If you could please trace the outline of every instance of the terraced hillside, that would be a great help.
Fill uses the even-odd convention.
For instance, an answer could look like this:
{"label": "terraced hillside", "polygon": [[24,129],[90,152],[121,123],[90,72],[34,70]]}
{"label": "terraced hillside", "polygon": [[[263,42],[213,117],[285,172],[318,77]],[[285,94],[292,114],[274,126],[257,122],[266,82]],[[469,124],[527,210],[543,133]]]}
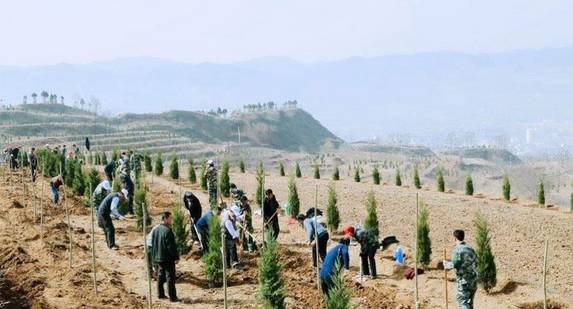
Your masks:
{"label": "terraced hillside", "polygon": [[[308,113],[300,109],[276,110],[253,114],[236,114],[230,118],[217,117],[203,113],[186,111],[173,111],[157,114],[125,114],[118,117],[105,117],[60,104],[27,104],[0,111],[0,134],[5,142],[24,143],[32,139],[37,143],[41,141],[48,142],[55,137],[62,142],[83,139],[86,135],[101,138],[104,149],[106,144],[114,144],[114,135],[124,143],[134,143],[133,148],[154,147],[168,151],[177,151],[180,144],[197,143],[205,143],[214,144],[238,142],[240,136],[241,142],[253,146],[259,146],[292,151],[316,151],[326,144],[337,145],[342,141],[324,127]],[[169,139],[165,141],[165,133]]]}

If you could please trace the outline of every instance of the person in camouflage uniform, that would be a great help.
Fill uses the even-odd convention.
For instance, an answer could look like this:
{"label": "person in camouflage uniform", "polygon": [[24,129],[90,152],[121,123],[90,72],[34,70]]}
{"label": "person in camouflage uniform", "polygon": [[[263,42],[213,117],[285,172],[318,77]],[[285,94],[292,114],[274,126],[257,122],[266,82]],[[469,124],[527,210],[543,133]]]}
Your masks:
{"label": "person in camouflage uniform", "polygon": [[101,182],[96,187],[92,194],[92,207],[95,207],[96,211],[100,204],[107,195],[109,193],[112,191],[111,185],[109,181],[109,180],[106,179]]}
{"label": "person in camouflage uniform", "polygon": [[249,232],[251,235],[254,231],[252,220],[252,210],[247,197],[248,196],[242,195],[240,199],[240,218],[244,226],[239,229],[239,233],[241,236],[240,242],[242,243],[243,251],[247,251],[250,253],[258,249],[257,248],[256,244],[252,236],[249,235],[245,232]]}
{"label": "person in camouflage uniform", "polygon": [[233,203],[239,207],[241,206],[241,200],[244,195],[245,195],[243,190],[239,188],[233,183],[231,183],[230,186],[230,191],[232,195],[234,201],[235,202]]}
{"label": "person in camouflage uniform", "polygon": [[360,253],[362,269],[362,274],[374,278],[378,275],[377,274],[375,256],[377,250],[379,246],[379,243],[376,235],[372,231],[359,227],[355,227],[353,235],[357,242],[360,243]]}
{"label": "person in camouflage uniform", "polygon": [[463,309],[474,309],[474,298],[477,288],[478,275],[477,272],[477,257],[475,251],[464,241],[465,235],[463,230],[455,230],[453,234],[456,242],[456,246],[452,253],[452,260],[443,262],[445,269],[449,269],[456,268],[457,296],[458,308]]}
{"label": "person in camouflage uniform", "polygon": [[205,176],[207,180],[207,185],[209,197],[209,203],[211,209],[215,209],[218,205],[218,198],[217,193],[218,189],[217,170],[215,166],[215,162],[212,160],[207,160],[207,170]]}
{"label": "person in camouflage uniform", "polygon": [[143,157],[141,154],[130,151],[129,161],[130,169],[133,173],[133,178],[137,180],[141,175],[142,165],[141,163],[143,159]]}
{"label": "person in camouflage uniform", "polygon": [[122,184],[122,187],[128,191],[127,206],[127,210],[128,216],[133,216],[134,212],[133,207],[135,186],[130,176],[130,171],[131,173],[130,167],[129,156],[124,152],[122,152],[121,157],[118,161],[119,164],[118,168],[120,171],[120,180]]}

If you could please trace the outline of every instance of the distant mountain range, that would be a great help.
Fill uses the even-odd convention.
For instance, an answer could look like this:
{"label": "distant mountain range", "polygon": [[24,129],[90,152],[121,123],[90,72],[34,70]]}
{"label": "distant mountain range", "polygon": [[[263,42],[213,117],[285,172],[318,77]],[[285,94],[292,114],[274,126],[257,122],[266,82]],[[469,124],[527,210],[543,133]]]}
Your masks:
{"label": "distant mountain range", "polygon": [[[272,101],[278,104],[292,99],[340,137],[350,140],[400,133],[422,138],[443,138],[450,132],[472,131],[485,135],[504,134],[525,139],[525,130],[530,124],[556,121],[570,123],[573,110],[573,47],[556,49],[526,50],[491,54],[429,53],[368,58],[352,58],[336,61],[317,63],[303,63],[283,58],[265,58],[236,63],[216,64],[210,63],[192,64],[149,58],[132,58],[85,64],[62,64],[47,66],[18,67],[0,66],[0,97],[6,103],[20,103],[23,96],[44,90],[64,96],[69,104],[74,98],[96,96],[102,102],[103,108],[115,114],[126,113],[158,112],[170,110],[208,110],[219,106],[232,110],[247,104]],[[573,144],[570,135],[565,134],[563,144]]]}

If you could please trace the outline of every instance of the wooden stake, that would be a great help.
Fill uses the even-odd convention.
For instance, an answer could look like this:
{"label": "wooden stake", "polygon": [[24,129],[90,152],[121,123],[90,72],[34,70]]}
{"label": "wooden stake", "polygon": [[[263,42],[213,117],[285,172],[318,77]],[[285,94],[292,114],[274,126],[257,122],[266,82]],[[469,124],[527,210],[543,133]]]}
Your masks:
{"label": "wooden stake", "polygon": [[40,232],[41,238],[43,241],[43,202],[45,199],[44,197],[46,180],[45,178],[46,174],[45,169],[45,162],[44,160],[43,165],[42,176],[43,180],[42,184],[40,202]]}
{"label": "wooden stake", "polygon": [[543,300],[544,309],[548,309],[547,292],[547,282],[546,277],[547,273],[547,269],[548,249],[548,241],[546,238],[545,243],[544,257],[543,268],[543,284],[544,302]]}
{"label": "wooden stake", "polygon": [[[96,298],[98,297],[97,280],[96,262],[95,243],[95,228],[94,209],[96,205],[91,205],[91,228],[92,252],[92,261],[93,277],[94,291]],[[92,184],[90,182],[89,187],[90,193],[92,196],[92,200],[93,198]]]}
{"label": "wooden stake", "polygon": [[417,262],[418,256],[418,226],[419,206],[419,202],[418,193],[416,193],[416,225],[415,223],[416,232],[414,233],[415,237],[415,263],[414,267],[415,279],[415,308],[418,309],[420,308],[419,298],[418,287],[418,269],[417,265],[418,261]]}
{"label": "wooden stake", "polygon": [[313,220],[314,220],[315,243],[316,257],[316,271],[317,287],[319,291],[321,291],[320,272],[320,268],[319,247],[318,240],[317,223],[317,209],[318,201],[317,203],[318,195],[318,183],[315,187],[315,199],[314,216]]}
{"label": "wooden stake", "polygon": [[225,238],[225,228],[224,223],[221,229],[221,230],[221,233],[222,245],[221,249],[223,265],[223,280],[224,300],[224,308],[226,309],[228,308],[227,299],[227,289],[226,270],[227,266],[226,259]]}
{"label": "wooden stake", "polygon": [[[447,309],[449,308],[448,295],[448,277],[447,270],[444,265],[444,278],[445,284],[444,282],[445,294],[445,308]],[[444,250],[444,260],[447,260],[447,251],[445,247]]]}
{"label": "wooden stake", "polygon": [[[261,214],[263,223],[262,228],[262,239],[263,239],[262,243],[262,247],[264,248],[266,243],[266,238],[265,227],[270,221],[265,222],[264,210],[264,206],[265,190],[264,191],[265,183],[265,176],[263,171],[261,191]],[[264,172],[264,168],[263,166],[263,170]]]}
{"label": "wooden stake", "polygon": [[[67,207],[67,191],[66,187],[67,185],[64,180],[63,182],[64,200],[63,202],[67,221],[68,228],[69,246],[69,267],[72,268],[73,262],[73,254],[72,249],[73,245],[72,232],[70,220],[69,211]],[[62,171],[62,163],[60,163],[60,176],[62,176],[62,180],[63,180]]]}
{"label": "wooden stake", "polygon": [[151,277],[149,261],[148,256],[150,253],[148,252],[148,248],[146,239],[147,225],[146,220],[147,222],[147,214],[146,210],[145,203],[142,204],[143,224],[143,235],[144,255],[145,259],[146,273],[148,285],[148,308],[151,309],[152,307],[152,302]]}

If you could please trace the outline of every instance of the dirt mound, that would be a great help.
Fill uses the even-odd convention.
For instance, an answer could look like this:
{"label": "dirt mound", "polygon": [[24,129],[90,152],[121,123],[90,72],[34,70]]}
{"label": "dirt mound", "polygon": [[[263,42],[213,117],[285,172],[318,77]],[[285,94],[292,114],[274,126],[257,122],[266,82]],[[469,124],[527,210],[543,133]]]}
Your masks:
{"label": "dirt mound", "polygon": [[[539,302],[527,303],[521,304],[517,306],[517,308],[522,309],[543,309],[544,305],[543,301],[537,301]],[[565,305],[552,300],[548,300],[547,308],[550,309],[566,309],[567,307]]]}
{"label": "dirt mound", "polygon": [[14,208],[20,209],[25,207],[18,201],[14,200],[15,201],[12,201],[11,207]]}

